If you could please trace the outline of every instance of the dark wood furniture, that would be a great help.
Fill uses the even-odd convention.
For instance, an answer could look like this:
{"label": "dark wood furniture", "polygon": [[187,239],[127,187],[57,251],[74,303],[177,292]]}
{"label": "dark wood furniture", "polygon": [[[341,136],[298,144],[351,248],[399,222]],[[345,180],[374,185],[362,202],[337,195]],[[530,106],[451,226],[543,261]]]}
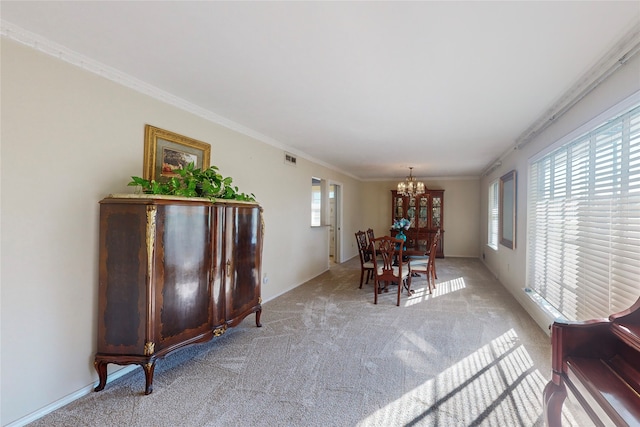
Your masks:
{"label": "dark wood furniture", "polygon": [[191,344],[207,341],[224,333],[228,327],[235,326],[251,313],[256,313],[256,325],[260,327],[261,302],[260,289],[262,245],[262,208],[254,203],[224,201],[213,203],[205,199],[174,198],[170,197],[125,195],[105,198],[100,203],[99,278],[97,352],[94,364],[99,376],[99,383],[95,391],[103,390],[107,382],[107,363],[122,365],[137,364],[144,368],[146,379],[145,395],[151,393],[156,361],[173,351]]}
{"label": "dark wood furniture", "polygon": [[409,257],[409,265],[412,275],[419,273],[425,273],[428,285],[429,292],[431,295],[433,289],[437,286],[435,282],[437,278],[435,270],[435,258],[437,246],[440,235],[438,231],[435,235],[430,247],[427,257]]}
{"label": "dark wood furniture", "polygon": [[[389,284],[395,283],[398,285],[397,296],[397,306],[400,306],[400,299],[403,287],[411,294],[411,276],[408,263],[402,262],[396,262],[396,260],[402,260],[404,240],[397,239],[387,236],[378,238],[374,238],[371,246],[372,254],[372,261],[374,265],[374,304],[377,304],[378,294],[383,291],[387,291]],[[384,288],[380,288],[381,282],[385,282]]]}
{"label": "dark wood furniture", "polygon": [[403,246],[403,255],[405,259],[408,257],[428,257],[430,249],[429,245],[425,245],[421,244],[416,246],[409,246],[406,242]]}
{"label": "dark wood furniture", "polygon": [[375,231],[371,228],[368,228],[366,231],[367,240],[369,245],[370,245],[375,237],[374,232]]}
{"label": "dark wood furniture", "polygon": [[372,257],[372,252],[370,248],[370,244],[367,240],[367,234],[360,230],[355,233],[360,258],[361,268],[360,283],[359,288],[362,288],[365,274],[366,274],[366,282],[368,285],[370,279],[373,274],[374,265],[371,259]]}
{"label": "dark wood furniture", "polygon": [[561,426],[561,414],[562,406],[568,391],[573,395],[596,425],[635,426],[640,425],[640,298],[631,308],[608,318],[583,322],[554,322],[552,326],[552,379],[545,388],[543,398],[545,417],[548,427]]}
{"label": "dark wood furniture", "polygon": [[[404,232],[407,237],[406,246],[417,246],[422,245],[429,247],[436,232],[440,230],[441,234],[437,247],[436,257],[440,258],[444,258],[444,226],[443,222],[444,210],[444,190],[432,190],[426,189],[425,193],[417,196],[402,196],[395,190],[391,190],[392,196],[391,200],[392,216],[392,222],[399,219],[404,218],[409,219],[411,223],[410,229]],[[390,229],[390,235],[395,237],[396,231]]]}

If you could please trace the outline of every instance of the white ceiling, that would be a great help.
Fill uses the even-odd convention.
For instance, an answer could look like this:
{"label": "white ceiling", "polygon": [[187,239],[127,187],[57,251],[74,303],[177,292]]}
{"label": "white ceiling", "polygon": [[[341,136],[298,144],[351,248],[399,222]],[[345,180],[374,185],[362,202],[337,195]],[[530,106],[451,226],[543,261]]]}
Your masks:
{"label": "white ceiling", "polygon": [[640,20],[640,1],[496,2],[214,2],[210,1],[36,2],[0,1],[0,15],[4,24],[20,28],[177,97],[212,114],[222,122],[296,154],[316,160],[362,179],[394,179],[406,176],[410,165],[418,177],[478,176],[515,143],[518,138],[552,106]]}

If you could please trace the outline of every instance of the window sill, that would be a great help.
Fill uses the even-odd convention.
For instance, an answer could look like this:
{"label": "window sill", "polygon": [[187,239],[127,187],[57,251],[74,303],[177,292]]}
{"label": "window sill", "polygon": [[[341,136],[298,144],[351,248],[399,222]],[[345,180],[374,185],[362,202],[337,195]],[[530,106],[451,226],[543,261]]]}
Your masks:
{"label": "window sill", "polygon": [[552,319],[562,321],[567,321],[567,319],[554,307],[541,296],[533,289],[529,288],[524,288],[523,290],[536,305],[546,314]]}

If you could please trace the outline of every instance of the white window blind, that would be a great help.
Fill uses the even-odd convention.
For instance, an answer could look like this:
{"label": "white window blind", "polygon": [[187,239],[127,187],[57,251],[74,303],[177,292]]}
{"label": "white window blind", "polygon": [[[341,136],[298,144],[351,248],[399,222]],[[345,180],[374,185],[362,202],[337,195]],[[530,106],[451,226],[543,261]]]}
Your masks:
{"label": "white window blind", "polygon": [[498,246],[498,226],[499,216],[498,179],[489,185],[488,204],[488,246],[497,250]]}
{"label": "white window blind", "polygon": [[606,317],[629,307],[640,297],[640,105],[632,109],[566,144],[532,163],[530,171],[528,203],[529,208],[528,251],[528,285],[571,321]]}

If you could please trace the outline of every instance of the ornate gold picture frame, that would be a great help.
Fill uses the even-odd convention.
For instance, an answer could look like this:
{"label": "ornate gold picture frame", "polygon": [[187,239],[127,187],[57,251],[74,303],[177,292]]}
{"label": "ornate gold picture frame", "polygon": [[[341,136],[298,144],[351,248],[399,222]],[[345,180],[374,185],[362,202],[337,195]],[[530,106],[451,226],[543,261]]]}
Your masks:
{"label": "ornate gold picture frame", "polygon": [[211,148],[209,144],[162,129],[146,124],[145,129],[144,158],[144,165],[143,178],[158,181],[175,176],[174,170],[185,166],[192,161],[196,168],[205,169],[210,166],[210,156]]}

